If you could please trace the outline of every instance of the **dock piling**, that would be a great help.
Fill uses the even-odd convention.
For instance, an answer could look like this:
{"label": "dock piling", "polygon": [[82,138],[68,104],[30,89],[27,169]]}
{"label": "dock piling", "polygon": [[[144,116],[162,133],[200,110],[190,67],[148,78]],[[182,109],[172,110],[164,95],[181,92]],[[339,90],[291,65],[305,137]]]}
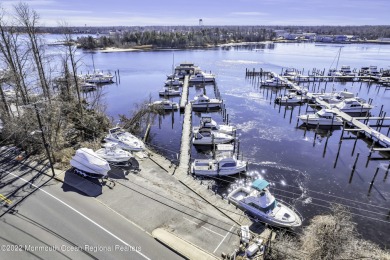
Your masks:
{"label": "dock piling", "polygon": [[323,159],[325,156],[327,147],[329,136],[330,138],[330,131],[327,131],[327,135],[324,147],[323,155]]}
{"label": "dock piling", "polygon": [[385,176],[383,181],[386,181],[388,174],[388,173],[390,169],[390,162],[389,160],[389,164],[386,171]]}
{"label": "dock piling", "polygon": [[357,155],[354,163],[352,169],[349,181],[350,184],[352,181],[353,177],[356,167],[357,162],[359,158],[360,153],[357,153]]}
{"label": "dock piling", "polygon": [[354,154],[354,153],[356,145],[360,132],[356,132],[356,136],[353,147],[351,155],[352,157]]}
{"label": "dock piling", "polygon": [[379,166],[376,170],[376,171],[372,180],[370,184],[369,191],[368,192],[368,196],[369,196],[374,183],[379,170]]}
{"label": "dock piling", "polygon": [[340,139],[339,144],[338,150],[334,164],[334,168],[336,168],[338,159],[339,157],[341,147],[342,143],[342,139],[341,141]]}

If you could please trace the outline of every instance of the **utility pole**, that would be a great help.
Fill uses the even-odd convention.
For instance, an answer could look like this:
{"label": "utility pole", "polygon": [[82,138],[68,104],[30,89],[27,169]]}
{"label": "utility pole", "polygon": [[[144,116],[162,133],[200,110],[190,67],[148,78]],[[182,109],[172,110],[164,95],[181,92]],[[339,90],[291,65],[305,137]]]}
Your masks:
{"label": "utility pole", "polygon": [[41,134],[42,140],[43,141],[46,152],[49,162],[52,172],[53,177],[55,177],[55,173],[52,161],[48,147],[49,146],[47,142],[46,141],[41,121],[40,116],[38,112],[38,109],[35,103],[34,105],[35,110],[37,117],[39,126]]}

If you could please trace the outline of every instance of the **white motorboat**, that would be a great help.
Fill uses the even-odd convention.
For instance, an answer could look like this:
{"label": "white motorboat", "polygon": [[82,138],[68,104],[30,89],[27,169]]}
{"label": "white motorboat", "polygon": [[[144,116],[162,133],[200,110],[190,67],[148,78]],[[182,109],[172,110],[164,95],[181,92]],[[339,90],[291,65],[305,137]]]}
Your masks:
{"label": "white motorboat", "polygon": [[268,189],[269,184],[266,180],[258,179],[252,183],[251,187],[242,186],[235,189],[228,195],[228,200],[262,221],[274,226],[283,227],[296,227],[301,226],[302,222],[300,215],[293,207],[279,201],[277,201]]}
{"label": "white motorboat", "polygon": [[168,86],[176,86],[176,87],[178,86],[182,86],[183,84],[182,80],[181,82],[179,78],[175,77],[176,78],[169,79],[165,81],[165,85]]}
{"label": "white motorboat", "polygon": [[159,90],[159,95],[162,96],[179,96],[181,95],[181,91],[178,89],[176,89],[168,87],[164,87],[160,92]]}
{"label": "white motorboat", "polygon": [[128,132],[124,131],[123,129],[119,127],[114,127],[116,128],[109,129],[109,133],[104,139],[105,141],[115,143],[119,145],[119,147],[125,150],[130,151],[140,151],[144,149],[145,147],[144,143],[136,137]]}
{"label": "white motorboat", "polygon": [[309,125],[330,126],[339,126],[343,124],[343,120],[339,117],[337,117],[331,109],[323,109],[313,114],[310,114],[300,115],[299,118],[305,124]]}
{"label": "white motorboat", "polygon": [[191,173],[195,175],[202,176],[224,176],[233,175],[246,170],[246,162],[238,161],[233,158],[225,158],[220,160],[206,159],[197,159],[192,162],[191,167]]}
{"label": "white motorboat", "polygon": [[149,105],[160,109],[167,110],[177,110],[179,108],[179,104],[177,102],[173,102],[169,100],[165,99],[164,100],[160,100],[152,102],[152,103]]}
{"label": "white motorboat", "polygon": [[278,78],[274,77],[275,78],[268,79],[261,82],[262,87],[263,86],[270,87],[283,87],[287,86],[287,83],[284,81]]}
{"label": "white motorboat", "polygon": [[124,164],[122,165],[128,164],[130,159],[133,157],[131,153],[120,148],[118,144],[116,143],[110,143],[110,142],[105,144],[103,148],[100,149],[95,152],[98,155],[102,158],[113,164]]}
{"label": "white motorboat", "polygon": [[390,77],[381,77],[378,81],[378,83],[383,85],[386,86],[390,86]]}
{"label": "white motorboat", "polygon": [[209,176],[222,176],[233,175],[247,170],[247,161],[238,160],[236,155],[233,154],[233,145],[222,145],[218,144],[217,147],[217,152],[216,159],[197,159],[192,162],[191,167],[191,173],[196,175]]}
{"label": "white motorboat", "polygon": [[193,101],[191,101],[193,110],[194,109],[217,109],[221,108],[222,102],[222,100],[216,99],[211,99],[207,96],[203,94],[200,95],[196,96]]}
{"label": "white motorboat", "polygon": [[295,77],[299,75],[299,73],[295,70],[297,69],[291,68],[286,68],[286,69],[283,74],[283,76],[288,77]]}
{"label": "white motorboat", "polygon": [[195,74],[190,76],[189,81],[189,82],[193,83],[200,82],[215,82],[215,76],[214,74],[206,73],[202,71],[200,71]]}
{"label": "white motorboat", "polygon": [[281,104],[281,105],[286,104],[298,104],[303,103],[307,101],[307,96],[305,95],[298,95],[294,93],[290,93],[290,94],[282,96],[277,97],[275,100],[275,102]]}
{"label": "white motorboat", "polygon": [[354,98],[355,96],[352,92],[342,91],[338,92],[326,93],[324,93],[317,95],[318,94],[313,94],[313,97],[315,97],[319,100],[327,102],[329,104],[337,104],[341,102],[345,99],[350,98]]}
{"label": "white motorboat", "polygon": [[98,71],[96,71],[92,74],[88,74],[84,76],[84,80],[89,83],[95,83],[100,84],[109,83],[113,83],[113,78],[114,76],[110,73],[105,73]]}
{"label": "white motorboat", "polygon": [[184,79],[185,75],[181,73],[177,73],[179,74],[173,74],[167,75],[167,79],[169,80],[174,79],[176,78],[180,80],[183,79]]}
{"label": "white motorboat", "polygon": [[202,129],[198,129],[195,131],[193,133],[192,143],[195,145],[207,145],[220,144],[229,143],[233,141],[234,137],[230,135],[213,131],[209,129],[201,128]]}
{"label": "white motorboat", "polygon": [[199,127],[194,127],[193,130],[194,131],[201,128],[205,128],[210,129],[213,131],[232,135],[236,129],[236,127],[228,125],[221,125],[219,124],[210,117],[201,117]]}
{"label": "white motorboat", "polygon": [[341,74],[344,76],[351,76],[355,77],[356,76],[354,72],[352,72],[350,66],[344,65],[342,65],[340,69]]}
{"label": "white motorboat", "polygon": [[334,69],[329,69],[328,76],[337,77],[343,76],[343,75],[339,70],[332,68]]}
{"label": "white motorboat", "polygon": [[358,98],[354,97],[356,98],[351,98],[345,99],[341,102],[333,106],[336,108],[346,113],[365,113],[370,111],[373,107],[373,106],[365,102],[362,99]]}
{"label": "white motorboat", "polygon": [[111,169],[108,162],[97,154],[92,150],[87,148],[81,148],[76,151],[76,153],[70,161],[71,166],[73,166],[75,170],[75,173],[80,174],[81,176],[88,177],[97,178],[106,177],[107,173]]}
{"label": "white motorboat", "polygon": [[379,78],[383,75],[382,74],[379,70],[378,72],[377,66],[369,66],[368,74],[371,76],[373,76]]}

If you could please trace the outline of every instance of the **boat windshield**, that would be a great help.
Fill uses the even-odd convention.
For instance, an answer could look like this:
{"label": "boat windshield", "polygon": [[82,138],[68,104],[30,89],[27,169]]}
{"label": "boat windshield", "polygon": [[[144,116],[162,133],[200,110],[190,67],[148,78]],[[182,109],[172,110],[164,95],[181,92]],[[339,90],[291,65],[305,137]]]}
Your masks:
{"label": "boat windshield", "polygon": [[249,203],[247,203],[251,206],[261,211],[266,212],[270,211],[271,209],[271,211],[277,206],[277,202],[275,199],[270,205],[264,208],[263,208],[259,205],[255,203],[251,202]]}

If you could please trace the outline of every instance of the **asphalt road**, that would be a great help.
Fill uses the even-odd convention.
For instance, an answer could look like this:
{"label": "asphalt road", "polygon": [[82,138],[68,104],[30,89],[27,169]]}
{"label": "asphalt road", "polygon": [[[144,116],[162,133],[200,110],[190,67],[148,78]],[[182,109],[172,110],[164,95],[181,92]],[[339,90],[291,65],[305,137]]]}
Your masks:
{"label": "asphalt road", "polygon": [[[92,197],[81,196],[73,192],[63,192],[60,184],[53,180],[33,193],[18,206],[13,214],[5,214],[0,220],[0,259],[7,259],[180,259],[182,258],[155,240],[148,234],[120,215],[112,211]],[[26,182],[29,192],[38,187],[34,184],[29,183],[28,176],[17,178],[18,174],[10,172],[7,177],[15,177],[16,186]],[[44,179],[49,177],[42,177],[39,183],[43,183]],[[26,195],[27,191],[22,194]]]}

